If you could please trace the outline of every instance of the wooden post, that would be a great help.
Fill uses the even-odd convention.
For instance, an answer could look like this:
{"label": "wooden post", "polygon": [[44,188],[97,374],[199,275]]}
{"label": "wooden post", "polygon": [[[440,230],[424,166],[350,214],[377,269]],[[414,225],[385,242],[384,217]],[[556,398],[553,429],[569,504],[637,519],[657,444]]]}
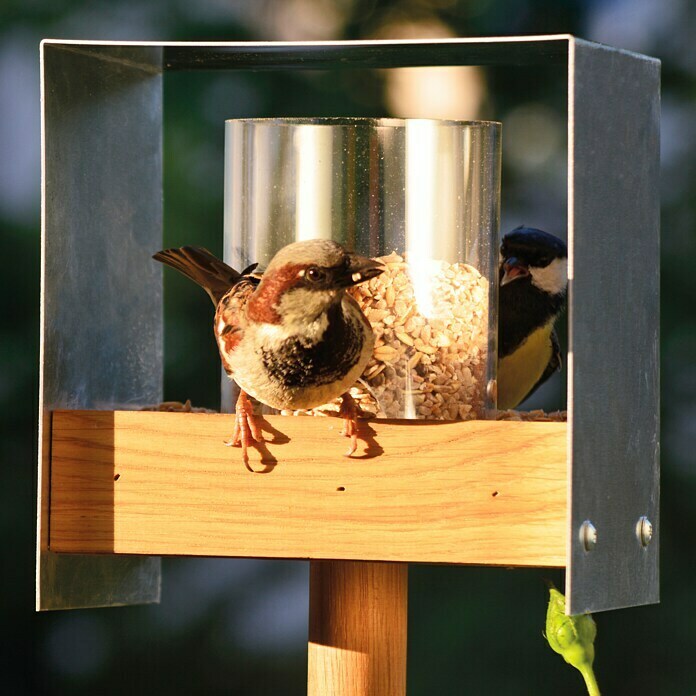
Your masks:
{"label": "wooden post", "polygon": [[311,561],[310,577],[308,680],[308,696],[406,696],[407,621],[407,564],[355,561]]}

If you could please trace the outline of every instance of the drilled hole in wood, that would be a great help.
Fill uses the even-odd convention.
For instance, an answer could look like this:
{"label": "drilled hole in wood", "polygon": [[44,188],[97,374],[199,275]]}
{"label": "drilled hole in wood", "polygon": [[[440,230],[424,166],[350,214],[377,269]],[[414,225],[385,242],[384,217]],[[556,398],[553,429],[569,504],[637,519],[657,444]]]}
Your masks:
{"label": "drilled hole in wood", "polygon": [[345,487],[344,486],[340,486],[335,489],[339,492],[341,492],[345,491]]}

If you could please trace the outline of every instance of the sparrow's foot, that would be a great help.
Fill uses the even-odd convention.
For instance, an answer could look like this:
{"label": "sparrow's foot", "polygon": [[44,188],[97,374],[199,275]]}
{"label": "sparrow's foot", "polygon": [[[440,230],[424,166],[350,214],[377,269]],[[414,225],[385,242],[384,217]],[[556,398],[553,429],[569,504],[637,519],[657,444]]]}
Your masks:
{"label": "sparrow's foot", "polygon": [[350,438],[350,446],[345,456],[349,457],[357,450],[358,428],[358,416],[361,415],[361,410],[354,398],[349,393],[345,393],[341,398],[341,404],[339,410],[339,416],[345,421],[340,435]]}
{"label": "sparrow's foot", "polygon": [[253,412],[253,406],[248,396],[244,391],[240,391],[240,394],[236,403],[235,410],[235,425],[231,439],[224,444],[227,446],[237,446],[241,445],[242,451],[242,458],[245,466],[249,467],[248,448],[252,442],[263,442],[264,440],[260,425],[257,420]]}

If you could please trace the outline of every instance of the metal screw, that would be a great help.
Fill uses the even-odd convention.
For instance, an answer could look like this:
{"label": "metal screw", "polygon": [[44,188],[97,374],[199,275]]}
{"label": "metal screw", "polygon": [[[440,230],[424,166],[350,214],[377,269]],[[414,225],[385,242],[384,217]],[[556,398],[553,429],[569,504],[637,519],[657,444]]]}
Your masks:
{"label": "metal screw", "polygon": [[653,536],[653,525],[646,515],[642,515],[636,523],[636,535],[640,544],[646,548],[651,541]]}
{"label": "metal screw", "polygon": [[580,527],[580,540],[583,545],[584,550],[587,552],[592,551],[596,546],[598,537],[597,530],[590,520],[585,520]]}

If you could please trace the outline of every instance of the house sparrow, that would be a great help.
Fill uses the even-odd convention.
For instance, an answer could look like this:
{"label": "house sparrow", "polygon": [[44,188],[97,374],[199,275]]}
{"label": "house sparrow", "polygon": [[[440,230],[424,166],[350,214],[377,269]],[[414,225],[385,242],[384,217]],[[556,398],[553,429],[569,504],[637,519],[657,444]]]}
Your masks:
{"label": "house sparrow", "polygon": [[256,264],[239,273],[202,248],[188,246],[157,252],[153,258],[178,270],[206,290],[215,305],[214,331],[224,369],[240,388],[233,434],[228,445],[241,445],[244,463],[248,466],[248,446],[254,441],[261,442],[263,438],[248,395],[275,409],[309,409],[342,396],[339,414],[344,420],[343,435],[352,438],[348,457],[357,449],[357,405],[347,392],[361,375],[373,352],[374,336],[370,325],[355,300],[345,290],[378,275],[384,270],[377,261],[348,252],[340,244],[327,240],[311,240],[289,244],[275,255],[262,275],[252,274]]}
{"label": "house sparrow", "polygon": [[552,235],[537,229],[520,226],[503,236],[499,277],[498,372],[498,408],[511,410],[527,398],[555,372],[561,369],[562,359],[554,324],[565,306],[567,283],[567,247],[563,241]]}

